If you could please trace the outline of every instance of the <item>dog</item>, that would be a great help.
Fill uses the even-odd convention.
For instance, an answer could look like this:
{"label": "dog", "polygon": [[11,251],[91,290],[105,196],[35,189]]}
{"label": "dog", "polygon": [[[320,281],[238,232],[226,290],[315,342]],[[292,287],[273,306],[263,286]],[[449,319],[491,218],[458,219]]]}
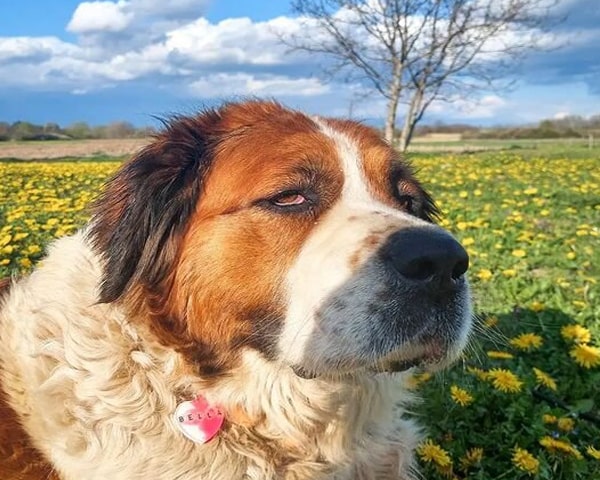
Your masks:
{"label": "dog", "polygon": [[436,206],[411,170],[375,129],[353,121],[309,116],[272,101],[248,100],[169,120],[151,142],[118,170],[93,205],[90,222],[74,235],[53,241],[41,265],[30,275],[5,287],[0,312],[0,477],[4,479],[159,479],[257,480],[282,479],[417,479],[413,452],[422,435],[417,423],[406,414],[413,397],[406,384],[413,367],[440,369],[456,359],[467,342],[472,320],[467,253],[450,234],[435,224]]}

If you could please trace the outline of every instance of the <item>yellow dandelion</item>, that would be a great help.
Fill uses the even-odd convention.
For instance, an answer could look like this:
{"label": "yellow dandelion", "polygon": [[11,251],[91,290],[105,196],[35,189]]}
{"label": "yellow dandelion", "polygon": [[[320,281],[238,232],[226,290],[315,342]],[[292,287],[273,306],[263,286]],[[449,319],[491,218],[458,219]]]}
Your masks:
{"label": "yellow dandelion", "polygon": [[534,187],[530,187],[526,189],[522,192],[526,195],[534,195],[538,193],[538,189]]}
{"label": "yellow dandelion", "polygon": [[557,424],[558,428],[564,432],[569,432],[573,430],[575,426],[575,423],[573,419],[567,417],[563,417],[559,419],[558,418]]}
{"label": "yellow dandelion", "polygon": [[32,263],[30,259],[25,257],[26,258],[21,258],[18,263],[19,263],[20,266],[26,269],[30,268],[32,265]]}
{"label": "yellow dandelion", "polygon": [[557,420],[558,420],[556,416],[549,414],[544,414],[542,417],[542,421],[546,424],[553,424],[557,422]]}
{"label": "yellow dandelion", "polygon": [[570,455],[580,460],[582,457],[581,453],[572,445],[566,441],[555,439],[549,436],[543,436],[539,441],[540,445],[541,445],[549,451],[555,453],[560,453]]}
{"label": "yellow dandelion", "polygon": [[586,449],[586,453],[593,458],[597,460],[600,460],[600,450],[599,450],[594,447],[590,445]]}
{"label": "yellow dandelion", "polygon": [[586,303],[582,301],[578,300],[573,300],[572,303],[575,306],[580,309],[584,309],[586,307]]}
{"label": "yellow dandelion", "polygon": [[406,382],[407,389],[413,390],[417,389],[420,385],[429,380],[432,376],[432,374],[428,372],[424,372],[419,374],[414,374],[409,377]]}
{"label": "yellow dandelion", "polygon": [[549,375],[541,370],[537,368],[533,368],[534,373],[536,377],[537,384],[542,385],[552,390],[556,391],[557,387],[555,380]]}
{"label": "yellow dandelion", "polygon": [[466,191],[460,191],[459,194],[459,198],[463,198],[463,199],[468,197],[468,192]]}
{"label": "yellow dandelion", "polygon": [[481,380],[487,380],[488,378],[488,372],[482,369],[475,367],[467,367],[467,371],[472,374],[474,375]]}
{"label": "yellow dandelion", "polygon": [[470,237],[467,237],[461,241],[462,245],[466,247],[468,246],[472,246],[475,242],[474,238]]}
{"label": "yellow dandelion", "polygon": [[487,372],[487,377],[492,383],[492,384],[497,390],[508,393],[512,393],[519,392],[524,384],[515,374],[509,370],[495,368],[497,369],[492,369]]}
{"label": "yellow dandelion", "polygon": [[9,234],[1,237],[0,238],[0,247],[6,246],[7,245],[11,242],[12,238],[13,237]]}
{"label": "yellow dandelion", "polygon": [[576,258],[576,253],[572,251],[571,251],[567,253],[566,256],[567,259],[572,260]]}
{"label": "yellow dandelion", "polygon": [[497,325],[498,321],[498,318],[495,316],[491,316],[487,318],[486,319],[483,324],[486,328],[491,328]]}
{"label": "yellow dandelion", "polygon": [[530,305],[530,309],[535,312],[539,312],[543,310],[545,307],[546,306],[542,303],[538,301],[533,301]]}
{"label": "yellow dandelion", "polygon": [[40,253],[42,250],[40,246],[35,244],[29,246],[25,249],[25,253],[26,253],[29,255]]}
{"label": "yellow dandelion", "polygon": [[432,441],[431,439],[427,439],[417,447],[417,452],[423,461],[427,463],[432,463],[442,467],[449,467],[452,463],[449,453],[440,446]]}
{"label": "yellow dandelion", "polygon": [[512,278],[516,276],[517,275],[517,271],[514,269],[506,269],[502,271],[502,275],[508,278]]}
{"label": "yellow dandelion", "polygon": [[515,357],[510,353],[501,351],[500,351],[488,351],[487,354],[489,358],[496,359],[511,359]]}
{"label": "yellow dandelion", "polygon": [[599,348],[584,344],[578,344],[573,347],[570,352],[570,356],[574,359],[576,363],[585,368],[591,368],[600,365],[600,348]]}
{"label": "yellow dandelion", "polygon": [[512,255],[518,258],[522,258],[526,256],[526,251],[522,249],[516,249],[512,251]]}
{"label": "yellow dandelion", "polygon": [[523,231],[517,239],[519,241],[525,241],[530,242],[532,239],[534,235],[534,233],[529,231]]}
{"label": "yellow dandelion", "polygon": [[481,269],[476,275],[479,279],[483,281],[487,281],[491,279],[493,275],[493,273],[488,269]]}
{"label": "yellow dandelion", "polygon": [[543,342],[543,338],[539,335],[532,333],[524,333],[510,340],[510,344],[515,347],[522,350],[531,350],[536,349],[541,347]]}
{"label": "yellow dandelion", "polygon": [[591,333],[589,329],[578,324],[572,324],[561,327],[561,334],[564,339],[573,341],[579,343],[589,343],[591,340]]}
{"label": "yellow dandelion", "polygon": [[539,470],[539,461],[529,452],[525,449],[515,447],[512,459],[513,464],[519,469],[530,474],[536,474]]}
{"label": "yellow dandelion", "polygon": [[404,383],[405,387],[409,390],[416,390],[419,386],[419,384],[414,375],[412,375],[406,379]]}
{"label": "yellow dandelion", "polygon": [[464,407],[472,403],[473,399],[472,395],[467,391],[453,384],[450,388],[450,394],[453,401],[459,405]]}
{"label": "yellow dandelion", "polygon": [[479,463],[480,463],[483,457],[483,448],[471,448],[459,459],[462,470],[466,470],[470,467]]}

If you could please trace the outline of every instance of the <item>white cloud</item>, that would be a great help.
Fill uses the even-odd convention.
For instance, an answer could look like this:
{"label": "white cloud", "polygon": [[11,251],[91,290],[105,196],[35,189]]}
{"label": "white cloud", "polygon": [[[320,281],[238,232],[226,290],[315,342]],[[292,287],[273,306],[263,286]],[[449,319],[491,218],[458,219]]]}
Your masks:
{"label": "white cloud", "polygon": [[60,40],[55,37],[0,37],[0,63],[17,60],[24,60],[29,59],[33,61],[43,58],[61,55],[70,56],[76,55],[79,49],[77,46]]}
{"label": "white cloud", "polygon": [[156,15],[165,18],[173,18],[182,17],[193,18],[202,15],[208,3],[208,0],[130,0],[128,3],[132,11],[136,12],[140,16],[152,16]]}
{"label": "white cloud", "polygon": [[68,31],[83,35],[101,33],[108,33],[121,32],[134,24],[140,25],[149,21],[165,25],[174,20],[196,18],[202,15],[209,0],[120,0],[116,2],[100,0],[98,1],[84,2],[78,5],[67,27]]}
{"label": "white cloud", "polygon": [[286,53],[287,48],[279,43],[276,32],[287,31],[298,29],[299,25],[291,19],[281,17],[265,22],[254,22],[248,18],[233,18],[224,20],[216,24],[212,24],[203,17],[193,22],[167,33],[167,38],[165,42],[167,49],[195,62],[202,63],[227,63],[253,65],[273,65],[293,62],[300,56]]}
{"label": "white cloud", "polygon": [[228,97],[238,95],[277,96],[311,96],[322,95],[329,92],[329,86],[322,84],[317,78],[293,78],[271,75],[259,77],[250,74],[242,73],[229,74],[219,73],[198,79],[190,84],[190,92],[196,96],[203,98]]}
{"label": "white cloud", "polygon": [[[143,80],[189,98],[211,98],[241,95],[282,96],[299,106],[306,105],[314,111],[327,107],[324,112],[347,116],[351,112],[357,118],[383,117],[386,102],[377,96],[362,98],[360,84],[327,84],[312,76],[323,62],[323,57],[288,51],[279,41],[278,35],[296,34],[312,38],[320,38],[303,19],[283,16],[260,22],[245,18],[231,18],[215,23],[202,17],[209,0],[117,0],[112,1],[86,1],[77,6],[67,27],[69,31],[77,34],[77,40],[70,42],[53,37],[0,37],[0,88],[24,88],[83,93]],[[549,57],[540,52],[535,82],[549,78],[549,83],[576,74],[570,62],[588,66],[587,70],[580,74],[581,82],[591,85],[586,72],[596,67],[593,79],[597,77],[600,66],[592,61],[592,55],[584,52],[595,50],[600,33],[596,25],[586,30],[563,29],[554,40],[568,40],[570,47],[560,62],[546,63]],[[517,107],[497,95],[490,94],[477,99],[453,98],[451,102],[434,102],[426,115],[431,118],[491,119],[498,115],[516,115]],[[569,106],[553,104],[551,113],[572,110]],[[508,41],[510,34],[497,37],[494,42]],[[547,53],[555,59],[559,58],[558,51]],[[585,0],[562,0],[582,4]],[[587,15],[582,15],[578,22],[587,21]],[[493,59],[493,55],[486,53],[486,59]]]}
{"label": "white cloud", "polygon": [[[175,82],[186,84],[195,95],[205,96],[214,82],[221,90],[231,92],[230,84],[243,89],[238,94],[267,92],[272,95],[285,95],[294,90],[297,96],[320,95],[329,88],[315,79],[306,78],[310,72],[287,72],[302,69],[302,55],[288,53],[277,37],[278,32],[292,32],[300,27],[293,18],[279,17],[266,22],[254,22],[248,18],[234,18],[212,23],[202,17],[185,22],[165,23],[162,18],[154,22],[148,15],[168,10],[172,13],[201,7],[207,0],[180,0],[168,4],[154,0],[123,0],[116,2],[84,2],[78,6],[68,27],[72,31],[80,34],[80,43],[64,42],[54,37],[40,37],[0,38],[0,86],[12,86],[37,85],[42,88],[84,92],[153,75],[160,82]],[[144,18],[150,23],[141,28],[139,18]],[[15,67],[14,62],[20,59],[23,63]]]}
{"label": "white cloud", "polygon": [[491,94],[485,95],[478,99],[474,98],[465,98],[457,96],[446,102],[442,101],[433,101],[428,111],[429,115],[437,116],[446,115],[452,117],[460,117],[466,119],[483,119],[492,118],[499,115],[508,105],[506,100],[496,95]]}
{"label": "white cloud", "polygon": [[94,1],[92,2],[84,2],[78,5],[67,27],[67,30],[74,33],[83,34],[102,32],[120,32],[126,29],[131,22],[134,16],[133,12],[127,12],[126,9],[128,2],[121,1],[117,3],[106,1]]}

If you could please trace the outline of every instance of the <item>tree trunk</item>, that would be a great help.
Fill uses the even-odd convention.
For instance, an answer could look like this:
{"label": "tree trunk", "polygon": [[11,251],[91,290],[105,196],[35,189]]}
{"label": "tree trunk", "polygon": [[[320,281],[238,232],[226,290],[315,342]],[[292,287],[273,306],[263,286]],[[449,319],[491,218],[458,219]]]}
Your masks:
{"label": "tree trunk", "polygon": [[403,153],[406,151],[412,139],[416,123],[420,115],[419,116],[423,100],[423,92],[421,89],[417,89],[414,93],[412,97],[404,120],[404,124],[398,144],[398,150]]}
{"label": "tree trunk", "polygon": [[403,64],[399,61],[395,61],[393,68],[392,77],[389,88],[387,111],[384,133],[385,138],[389,143],[390,145],[394,146],[395,129],[398,106],[402,89],[402,82]]}
{"label": "tree trunk", "polygon": [[395,129],[397,110],[399,99],[395,98],[396,99],[389,99],[387,106],[387,115],[386,117],[384,135],[386,140],[392,147],[394,143]]}

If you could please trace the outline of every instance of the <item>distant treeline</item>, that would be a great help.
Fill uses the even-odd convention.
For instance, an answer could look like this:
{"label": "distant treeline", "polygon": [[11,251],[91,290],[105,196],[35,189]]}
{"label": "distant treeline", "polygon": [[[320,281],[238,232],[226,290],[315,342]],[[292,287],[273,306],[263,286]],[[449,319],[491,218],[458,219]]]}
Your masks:
{"label": "distant treeline", "polygon": [[590,135],[600,136],[600,114],[585,118],[580,116],[568,116],[558,119],[547,119],[540,122],[536,125],[480,127],[464,124],[444,124],[440,123],[418,126],[415,132],[415,136],[422,136],[434,134],[460,134],[462,139],[541,139],[564,138],[586,138]]}
{"label": "distant treeline", "polygon": [[91,126],[84,122],[76,122],[66,127],[62,127],[56,123],[49,122],[44,125],[37,125],[29,122],[21,121],[10,123],[0,121],[0,141],[19,140],[58,140],[81,139],[101,139],[124,138],[142,138],[153,134],[155,130],[150,127],[137,128],[129,122],[119,121],[100,126]]}
{"label": "distant treeline", "polygon": [[[416,137],[434,134],[460,134],[462,139],[541,139],[564,138],[585,138],[591,135],[600,136],[600,114],[585,118],[581,116],[568,116],[558,119],[550,119],[544,120],[535,125],[482,127],[465,124],[449,124],[439,123],[417,126],[415,133]],[[0,141],[19,140],[47,140],[133,138],[142,138],[154,134],[155,130],[151,127],[136,127],[127,121],[118,121],[100,126],[91,126],[84,122],[77,122],[63,128],[56,123],[47,123],[43,125],[37,125],[29,122],[21,121],[10,123],[0,121]]]}

